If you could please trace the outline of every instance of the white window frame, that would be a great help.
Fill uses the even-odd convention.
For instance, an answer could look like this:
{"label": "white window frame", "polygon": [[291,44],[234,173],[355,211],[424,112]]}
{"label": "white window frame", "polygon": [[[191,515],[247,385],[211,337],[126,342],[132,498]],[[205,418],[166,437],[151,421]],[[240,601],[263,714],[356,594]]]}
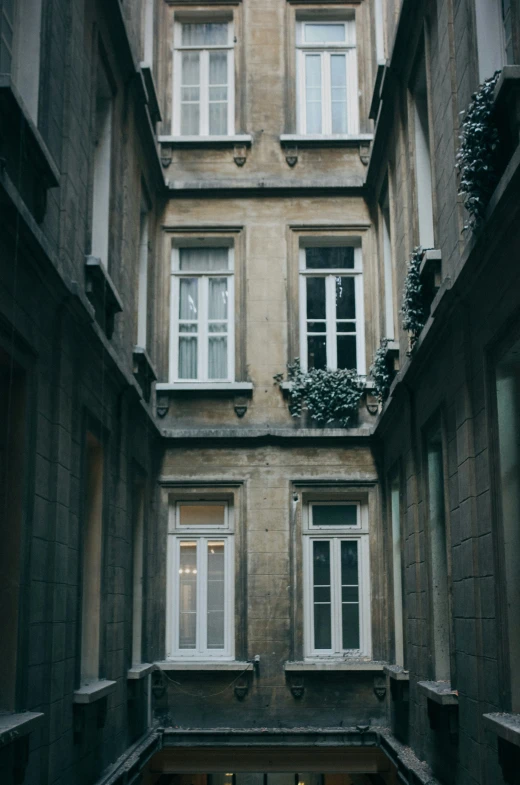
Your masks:
{"label": "white window frame", "polygon": [[[320,531],[332,532],[337,531],[344,532],[342,531],[362,530],[362,519],[360,503],[355,501],[346,501],[342,500],[334,501],[332,500],[328,501],[316,500],[309,503],[309,509],[308,528],[305,529],[310,533]],[[317,506],[343,506],[356,507],[356,524],[351,526],[347,525],[343,526],[324,526],[316,525],[312,522],[313,508]]]}
{"label": "white window frame", "polygon": [[227,133],[220,136],[233,136],[235,132],[235,84],[234,61],[234,22],[231,18],[223,20],[211,17],[202,19],[190,20],[195,23],[226,23],[228,27],[228,41],[226,45],[202,46],[188,46],[182,44],[182,25],[186,23],[183,19],[174,23],[174,67],[173,90],[173,136],[181,136],[182,118],[181,86],[182,74],[182,53],[187,51],[200,52],[200,100],[199,133],[193,136],[199,137],[210,137],[209,128],[209,55],[210,51],[227,52],[228,78],[228,102]]}
{"label": "white window frame", "polygon": [[[234,538],[234,524],[233,509],[229,502],[224,502],[226,506],[226,526],[220,527],[201,526],[183,527],[178,523],[180,518],[178,506],[183,504],[206,506],[223,502],[209,498],[204,501],[179,500],[170,505],[167,557],[167,612],[166,633],[167,647],[166,658],[171,660],[205,661],[209,660],[234,661],[235,653]],[[207,627],[207,543],[212,540],[225,543],[225,598],[224,611],[225,646],[222,650],[208,649],[206,645]],[[182,541],[197,542],[197,645],[195,649],[183,649],[179,648],[180,618],[179,585],[180,545]]]}
{"label": "white window frame", "polygon": [[[306,108],[305,59],[307,55],[320,55],[321,61],[322,129],[319,136],[335,136],[332,131],[331,82],[331,76],[330,59],[332,54],[345,54],[346,70],[347,114],[347,135],[355,135],[359,133],[359,98],[356,35],[355,19],[340,21],[315,19],[311,21],[297,21],[296,67],[297,79],[297,119],[298,133],[308,135],[307,126]],[[305,25],[318,23],[322,25],[334,25],[343,24],[345,28],[345,42],[331,43],[318,44],[305,42]]]}
{"label": "white window frame", "polygon": [[[195,384],[211,382],[215,384],[231,382],[235,380],[235,313],[234,274],[234,246],[225,246],[228,251],[228,269],[220,271],[202,272],[180,270],[180,249],[188,247],[197,248],[212,247],[209,241],[206,246],[194,244],[190,245],[182,243],[172,249],[172,263],[170,307],[170,383],[182,382]],[[199,322],[200,328],[198,334],[198,370],[196,379],[184,379],[179,376],[179,320],[178,313],[180,294],[179,278],[197,278],[204,282],[199,288],[199,315],[206,315]],[[208,281],[209,277],[221,278],[226,277],[228,281],[228,376],[224,379],[210,379],[208,372],[208,349],[209,343],[208,320],[208,296],[209,286]],[[216,241],[214,248],[219,245]]]}
{"label": "white window frame", "polygon": [[[304,506],[303,543],[304,575],[304,652],[306,660],[340,659],[351,658],[371,658],[371,616],[368,511],[366,504],[359,503],[359,530],[352,527],[314,527],[311,521],[313,502],[309,502]],[[342,634],[341,611],[341,544],[344,540],[358,542],[359,617],[360,625],[360,649],[342,649],[341,640]],[[327,650],[314,648],[313,560],[313,543],[318,541],[331,543],[331,648]],[[338,505],[347,502],[330,500],[330,504]],[[315,502],[323,505],[322,500]]]}
{"label": "white window frame", "polygon": [[[355,281],[356,323],[356,341],[357,371],[360,376],[366,376],[364,297],[362,255],[362,250],[360,246],[354,248],[354,268],[338,269],[306,269],[306,251],[310,244],[301,246],[299,251],[300,271],[300,357],[302,370],[308,371],[307,320],[307,277],[326,277],[326,327],[327,367],[332,370],[337,370],[337,338],[335,304],[335,279],[339,277],[353,277]],[[337,245],[328,238],[323,240],[322,246],[319,242],[313,242],[312,247],[340,247],[345,244],[338,240]]]}

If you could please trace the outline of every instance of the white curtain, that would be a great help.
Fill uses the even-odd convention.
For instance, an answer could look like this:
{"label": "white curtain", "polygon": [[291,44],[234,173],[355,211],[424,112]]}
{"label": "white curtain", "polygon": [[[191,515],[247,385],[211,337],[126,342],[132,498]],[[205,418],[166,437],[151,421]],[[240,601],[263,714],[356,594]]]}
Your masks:
{"label": "white curtain", "polygon": [[197,52],[182,52],[182,59],[181,90],[181,133],[184,135],[198,135],[200,132],[200,54]]}
{"label": "white curtain", "polygon": [[226,379],[228,374],[227,362],[228,348],[228,280],[224,278],[209,278],[208,283],[209,288],[208,297],[208,376],[212,379]]}
{"label": "white curtain", "polygon": [[314,23],[314,24],[305,24],[305,43],[341,43],[345,41],[345,27],[343,23],[337,24],[324,24]]}
{"label": "white curtain", "polygon": [[228,23],[187,23],[182,25],[182,46],[213,46],[226,45],[228,42]]}
{"label": "white curtain", "polygon": [[227,52],[210,52],[209,57],[209,131],[210,135],[227,135],[228,93],[228,56]]}
{"label": "white curtain", "polygon": [[225,546],[224,542],[209,541],[207,557],[208,561],[207,594],[207,649],[223,649],[225,645],[224,625],[225,615]]}
{"label": "white curtain", "polygon": [[184,278],[179,281],[180,288],[179,305],[179,378],[184,379],[196,379],[198,368],[198,304],[199,280],[195,278]]}
{"label": "white curtain", "polygon": [[194,272],[212,272],[216,271],[227,270],[229,265],[228,258],[229,255],[228,248],[182,248],[179,250],[180,262],[180,270]]}
{"label": "white curtain", "polygon": [[331,80],[331,96],[332,118],[332,133],[347,133],[347,96],[346,73],[346,55],[342,54],[335,54],[330,56]]}

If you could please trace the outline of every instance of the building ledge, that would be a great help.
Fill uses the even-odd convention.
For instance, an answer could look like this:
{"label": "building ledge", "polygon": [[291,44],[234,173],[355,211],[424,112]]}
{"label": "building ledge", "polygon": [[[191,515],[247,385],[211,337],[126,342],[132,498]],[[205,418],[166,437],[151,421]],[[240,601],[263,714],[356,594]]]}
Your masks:
{"label": "building ledge", "polygon": [[110,338],[113,332],[115,315],[123,311],[123,303],[107,270],[101,259],[93,256],[87,256],[85,262],[86,293],[95,310],[96,316],[106,334]]}
{"label": "building ledge", "polygon": [[311,147],[334,147],[338,146],[349,147],[356,147],[361,144],[365,145],[370,143],[373,139],[373,134],[333,134],[329,135],[319,134],[282,134],[280,137],[280,144],[284,146]]}
{"label": "building ledge", "polygon": [[381,99],[381,89],[386,67],[386,61],[378,62],[377,67],[369,113],[369,119],[377,120]]}
{"label": "building ledge", "polygon": [[158,137],[159,144],[168,146],[182,148],[213,148],[234,147],[235,145],[248,146],[252,145],[253,137],[249,134],[235,134],[226,136],[193,136],[171,135],[162,135]]}
{"label": "building ledge", "polygon": [[451,684],[446,681],[440,681],[436,682],[432,681],[424,681],[416,683],[420,692],[424,695],[431,701],[441,706],[458,706],[458,692],[451,689]]}
{"label": "building ledge", "polygon": [[145,87],[147,100],[151,118],[153,123],[161,122],[162,118],[155,82],[153,74],[152,66],[142,61],[140,65]]}
{"label": "building ledge", "polygon": [[197,392],[214,393],[243,394],[248,393],[252,394],[253,386],[252,382],[177,382],[173,383],[158,383],[155,390],[159,393],[171,394],[171,395]]}
{"label": "building ledge", "polygon": [[199,194],[203,192],[216,192],[220,195],[245,193],[253,195],[275,193],[283,195],[299,191],[322,194],[325,190],[341,194],[354,190],[365,189],[365,177],[354,175],[341,177],[324,175],[317,178],[302,179],[294,177],[280,177],[272,179],[252,178],[245,177],[186,180],[167,180],[166,184],[171,199],[177,196],[183,197],[189,194]]}
{"label": "building ledge", "polygon": [[245,661],[194,661],[167,660],[154,663],[156,668],[162,671],[209,672],[237,672],[242,673],[249,669],[253,670],[253,663]]}
{"label": "building ledge", "polygon": [[82,705],[95,703],[114,691],[116,687],[116,681],[102,680],[96,680],[83,685],[79,689],[74,691],[73,696],[73,702],[76,704]]}
{"label": "building ledge", "polygon": [[410,676],[409,671],[405,670],[402,666],[396,665],[384,665],[384,672],[390,679],[401,682],[409,682]]}
{"label": "building ledge", "polygon": [[498,737],[503,739],[516,747],[520,747],[520,714],[497,713],[483,714],[484,723],[487,728],[495,733]]}
{"label": "building ledge", "polygon": [[43,721],[45,714],[37,712],[24,712],[20,713],[0,713],[0,747],[11,743],[31,733]]}
{"label": "building ledge", "polygon": [[142,391],[144,399],[148,402],[150,399],[152,383],[157,380],[157,374],[153,364],[145,348],[134,345],[133,352],[133,374]]}
{"label": "building ledge", "polygon": [[156,668],[155,664],[147,663],[140,663],[142,664],[133,665],[127,672],[127,680],[133,681],[134,680],[140,680],[144,678],[154,671]]}
{"label": "building ledge", "polygon": [[360,438],[365,439],[373,435],[373,427],[348,429],[338,428],[202,428],[167,428],[161,429],[162,436],[169,438],[195,440],[200,439],[260,439],[331,439]]}
{"label": "building ledge", "polygon": [[346,659],[338,660],[308,661],[284,662],[284,672],[378,672],[383,672],[386,663],[358,658]]}

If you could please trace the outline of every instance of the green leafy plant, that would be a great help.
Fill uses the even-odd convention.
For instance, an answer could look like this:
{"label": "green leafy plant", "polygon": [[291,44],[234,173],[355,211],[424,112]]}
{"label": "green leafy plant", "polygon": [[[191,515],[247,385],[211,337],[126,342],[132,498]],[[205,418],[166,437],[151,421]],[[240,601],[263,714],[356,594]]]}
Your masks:
{"label": "green leafy plant", "polygon": [[501,71],[497,71],[492,77],[486,80],[472,96],[472,102],[464,115],[459,149],[456,159],[456,165],[461,177],[459,194],[463,196],[465,205],[470,215],[468,223],[464,228],[476,229],[483,221],[488,203],[499,179],[499,153],[500,143],[498,129],[493,117],[493,94]]}
{"label": "green leafy plant", "polygon": [[[337,422],[346,429],[357,414],[359,401],[365,388],[365,381],[360,378],[355,370],[334,370],[311,369],[307,372],[302,371],[299,357],[294,362],[287,365],[287,377],[291,385],[289,396],[289,409],[293,417],[300,417],[303,411],[307,411],[311,418],[321,425]],[[284,381],[284,374],[278,374],[273,378],[281,386]]]}
{"label": "green leafy plant", "polygon": [[374,359],[369,371],[371,377],[374,382],[375,390],[375,394],[380,403],[384,403],[388,396],[391,383],[392,383],[392,375],[388,367],[387,354],[387,350],[389,339],[383,338],[380,345],[374,355]]}
{"label": "green leafy plant", "polygon": [[424,298],[423,287],[420,278],[420,268],[424,250],[420,247],[416,247],[412,253],[408,265],[408,269],[404,284],[403,296],[401,312],[403,329],[410,333],[410,351],[413,351],[421,331],[425,324],[428,316]]}

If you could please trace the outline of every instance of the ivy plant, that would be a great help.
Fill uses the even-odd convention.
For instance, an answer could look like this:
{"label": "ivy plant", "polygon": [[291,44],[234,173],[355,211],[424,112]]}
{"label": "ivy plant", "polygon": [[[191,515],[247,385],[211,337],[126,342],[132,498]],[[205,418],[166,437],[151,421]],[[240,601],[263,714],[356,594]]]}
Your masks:
{"label": "ivy plant", "polygon": [[483,221],[488,203],[499,179],[499,151],[500,143],[498,129],[493,117],[493,94],[501,71],[497,71],[493,76],[486,80],[472,96],[472,102],[463,117],[459,148],[456,159],[457,168],[460,174],[460,192],[470,216],[468,223],[464,228],[476,229]]}
{"label": "ivy plant", "polygon": [[420,278],[420,269],[423,253],[422,247],[417,247],[412,251],[404,284],[403,296],[401,312],[403,329],[410,334],[410,351],[413,351],[421,331],[425,324],[428,316],[424,298],[423,287]]}
{"label": "ivy plant", "polygon": [[[365,381],[359,377],[356,370],[348,370],[310,369],[307,373],[302,370],[300,361],[297,357],[294,362],[287,365],[287,379],[291,384],[289,395],[289,411],[293,417],[300,417],[303,411],[307,411],[311,418],[322,426],[335,422],[346,429],[357,414],[359,401],[365,388]],[[284,374],[278,374],[273,378],[281,386],[284,381]]]}
{"label": "ivy plant", "polygon": [[387,399],[392,381],[392,376],[389,369],[387,359],[387,350],[389,339],[383,338],[381,342],[380,346],[375,353],[373,363],[370,368],[369,372],[375,387],[374,391],[377,398],[381,404]]}

